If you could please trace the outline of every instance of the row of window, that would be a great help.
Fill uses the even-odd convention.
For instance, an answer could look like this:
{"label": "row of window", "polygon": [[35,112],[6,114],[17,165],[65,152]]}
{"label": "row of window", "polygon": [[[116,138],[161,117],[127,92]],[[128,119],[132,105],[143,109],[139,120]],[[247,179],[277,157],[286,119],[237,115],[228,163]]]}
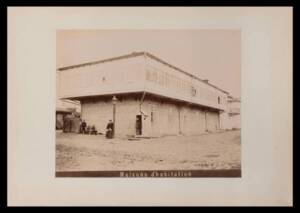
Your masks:
{"label": "row of window", "polygon": [[184,94],[188,94],[194,97],[200,97],[209,101],[214,102],[220,104],[224,103],[224,99],[219,96],[214,92],[208,89],[197,87],[191,84],[191,83],[181,79],[178,77],[170,74],[158,69],[151,66],[152,67],[148,66],[150,67],[147,67],[146,76],[146,80],[160,85],[174,90],[176,91]]}

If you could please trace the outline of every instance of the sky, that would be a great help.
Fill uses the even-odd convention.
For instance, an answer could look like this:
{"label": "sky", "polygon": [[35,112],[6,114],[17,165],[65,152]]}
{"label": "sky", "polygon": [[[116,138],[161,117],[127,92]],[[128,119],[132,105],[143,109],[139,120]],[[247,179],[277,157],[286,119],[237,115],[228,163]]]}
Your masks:
{"label": "sky", "polygon": [[61,30],[57,31],[57,68],[114,57],[128,54],[133,52],[146,51],[181,69],[197,76],[202,79],[208,79],[210,83],[215,85],[228,92],[235,97],[240,97],[241,93],[241,34],[240,30],[221,29],[215,30],[210,29],[192,30],[187,30],[182,30]]}

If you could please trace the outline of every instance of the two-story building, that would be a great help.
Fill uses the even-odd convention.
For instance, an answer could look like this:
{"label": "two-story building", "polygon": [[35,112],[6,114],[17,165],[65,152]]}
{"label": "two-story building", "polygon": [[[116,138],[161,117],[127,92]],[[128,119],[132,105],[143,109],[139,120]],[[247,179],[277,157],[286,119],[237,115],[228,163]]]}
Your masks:
{"label": "two-story building", "polygon": [[147,52],[134,52],[134,53],[113,58],[59,68],[59,96],[66,99],[80,101],[81,105],[81,113],[82,117],[87,123],[95,126],[97,130],[104,133],[108,120],[112,119],[113,113],[112,97],[116,96],[118,100],[116,105],[115,118],[115,132],[116,136],[130,136],[134,135],[155,136],[185,134],[190,135],[203,133],[207,131],[218,131],[221,127],[222,113],[226,112],[228,93],[207,81],[202,79],[168,63],[161,59]]}

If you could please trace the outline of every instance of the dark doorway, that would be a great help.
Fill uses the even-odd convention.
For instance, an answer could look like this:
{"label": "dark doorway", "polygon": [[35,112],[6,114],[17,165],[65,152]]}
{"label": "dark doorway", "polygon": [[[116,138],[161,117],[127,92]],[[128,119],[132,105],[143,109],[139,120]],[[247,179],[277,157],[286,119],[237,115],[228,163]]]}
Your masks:
{"label": "dark doorway", "polygon": [[142,115],[136,115],[136,135],[142,135]]}

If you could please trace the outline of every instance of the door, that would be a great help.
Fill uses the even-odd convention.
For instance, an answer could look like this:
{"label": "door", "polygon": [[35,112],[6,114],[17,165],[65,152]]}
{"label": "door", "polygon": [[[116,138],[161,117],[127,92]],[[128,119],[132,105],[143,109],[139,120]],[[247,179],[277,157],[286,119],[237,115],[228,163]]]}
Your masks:
{"label": "door", "polygon": [[142,135],[142,115],[136,115],[136,135]]}

